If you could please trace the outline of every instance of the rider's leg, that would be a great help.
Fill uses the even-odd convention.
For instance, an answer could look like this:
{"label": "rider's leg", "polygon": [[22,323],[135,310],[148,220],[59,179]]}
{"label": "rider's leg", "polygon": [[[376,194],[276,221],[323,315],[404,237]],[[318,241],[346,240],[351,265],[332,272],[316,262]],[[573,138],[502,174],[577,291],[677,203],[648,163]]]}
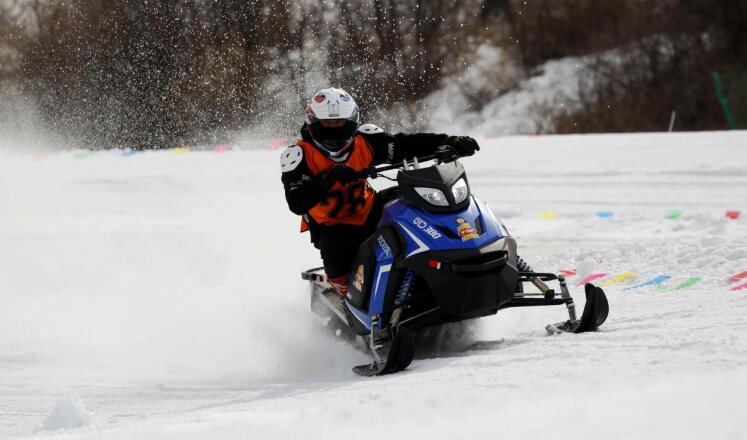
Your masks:
{"label": "rider's leg", "polygon": [[342,296],[346,296],[349,282],[348,277],[359,246],[368,236],[363,228],[349,225],[336,225],[321,228],[316,235],[315,245],[320,251],[328,281]]}
{"label": "rider's leg", "polygon": [[342,296],[346,296],[349,284],[349,277],[353,263],[359,247],[375,230],[381,215],[384,200],[378,197],[365,224],[359,226],[343,224],[328,226],[316,226],[313,236],[314,244],[320,251],[328,281]]}

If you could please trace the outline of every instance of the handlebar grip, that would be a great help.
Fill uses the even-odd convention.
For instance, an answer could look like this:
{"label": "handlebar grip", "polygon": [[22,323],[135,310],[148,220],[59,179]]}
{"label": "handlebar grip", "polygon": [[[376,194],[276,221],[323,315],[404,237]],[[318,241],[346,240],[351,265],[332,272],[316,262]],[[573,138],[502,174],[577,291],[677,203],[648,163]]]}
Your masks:
{"label": "handlebar grip", "polygon": [[[439,154],[439,151],[433,154],[417,158],[417,162],[426,162],[432,160],[436,160],[440,162],[445,162],[452,161],[465,156],[458,153],[453,146],[447,144],[439,147],[440,150],[445,150],[453,154],[447,155],[444,153]],[[365,170],[359,172],[360,177],[365,178],[377,178],[383,171],[389,171],[401,168],[403,164],[387,164],[389,165],[377,166],[373,166]],[[444,159],[450,159],[448,160],[442,160]]]}
{"label": "handlebar grip", "polygon": [[370,167],[362,170],[358,172],[358,176],[362,178],[376,178],[378,175],[378,171],[374,165]]}

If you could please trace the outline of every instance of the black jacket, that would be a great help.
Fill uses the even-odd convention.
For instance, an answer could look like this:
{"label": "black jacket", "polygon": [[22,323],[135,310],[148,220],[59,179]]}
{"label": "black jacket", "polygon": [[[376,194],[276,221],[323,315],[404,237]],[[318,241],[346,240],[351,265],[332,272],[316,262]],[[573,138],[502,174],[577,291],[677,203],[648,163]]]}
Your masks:
{"label": "black jacket", "polygon": [[[365,124],[359,128],[357,136],[363,136],[372,147],[374,154],[372,165],[401,162],[406,158],[420,157],[433,154],[438,147],[446,143],[448,136],[444,134],[423,133],[407,134],[403,133],[389,134],[373,124]],[[327,194],[320,187],[303,157],[297,157],[298,151],[292,146],[283,152],[281,157],[282,181],[284,185],[286,198],[290,210],[297,215],[303,215],[313,207],[326,199]],[[306,125],[301,128],[302,139],[313,144]]]}

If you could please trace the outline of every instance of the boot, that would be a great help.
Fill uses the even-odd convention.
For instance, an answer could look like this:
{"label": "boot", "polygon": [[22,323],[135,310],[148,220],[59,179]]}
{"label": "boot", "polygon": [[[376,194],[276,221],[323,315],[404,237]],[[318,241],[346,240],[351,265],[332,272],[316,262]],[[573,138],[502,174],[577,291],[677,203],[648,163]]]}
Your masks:
{"label": "boot", "polygon": [[347,296],[349,284],[348,275],[341,276],[332,278],[328,278],[329,284],[343,297]]}

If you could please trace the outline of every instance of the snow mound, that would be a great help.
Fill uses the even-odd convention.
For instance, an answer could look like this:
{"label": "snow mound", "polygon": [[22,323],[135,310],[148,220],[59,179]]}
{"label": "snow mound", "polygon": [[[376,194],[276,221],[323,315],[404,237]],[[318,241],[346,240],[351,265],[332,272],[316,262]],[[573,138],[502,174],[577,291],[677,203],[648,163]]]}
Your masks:
{"label": "snow mound", "polygon": [[587,257],[578,263],[577,268],[577,278],[581,279],[585,278],[594,273],[596,269],[596,263],[591,257]]}
{"label": "snow mound", "polygon": [[74,395],[59,401],[51,413],[47,418],[39,429],[39,431],[53,431],[78,428],[93,425],[93,413],[86,410],[84,403],[79,396]]}

